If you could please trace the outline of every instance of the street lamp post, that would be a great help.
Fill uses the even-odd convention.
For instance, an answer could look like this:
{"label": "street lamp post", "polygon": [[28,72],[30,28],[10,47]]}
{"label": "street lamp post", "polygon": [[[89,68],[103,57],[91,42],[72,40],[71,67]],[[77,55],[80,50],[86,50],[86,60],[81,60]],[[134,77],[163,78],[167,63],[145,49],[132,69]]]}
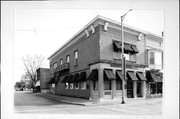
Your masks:
{"label": "street lamp post", "polygon": [[126,64],[125,63],[124,50],[124,40],[123,27],[123,21],[125,17],[128,12],[132,11],[132,9],[131,9],[122,16],[121,17],[121,32],[122,46],[122,50],[121,48],[122,53],[121,58],[122,56],[122,72],[123,76],[122,83],[122,104],[125,104],[124,97],[124,83],[126,75],[126,73],[125,69],[126,71],[125,66]]}

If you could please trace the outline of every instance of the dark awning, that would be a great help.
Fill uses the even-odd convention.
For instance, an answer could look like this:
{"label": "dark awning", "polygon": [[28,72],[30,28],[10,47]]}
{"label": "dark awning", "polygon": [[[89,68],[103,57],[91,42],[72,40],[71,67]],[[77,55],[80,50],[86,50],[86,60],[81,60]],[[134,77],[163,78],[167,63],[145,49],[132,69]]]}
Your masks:
{"label": "dark awning", "polygon": [[63,83],[67,82],[68,76],[65,76],[62,80],[61,82]]}
{"label": "dark awning", "polygon": [[52,77],[48,83],[49,84],[55,83],[55,81],[54,76],[53,79]]}
{"label": "dark awning", "polygon": [[[122,80],[123,80],[123,75],[121,70],[117,70],[116,73],[116,75],[117,79]],[[126,78],[127,80],[127,77]]]}
{"label": "dark awning", "polygon": [[121,46],[120,42],[115,41],[114,40],[113,45],[115,51],[121,50]]}
{"label": "dark awning", "polygon": [[132,48],[134,53],[139,53],[139,51],[135,45],[131,45],[131,49]]}
{"label": "dark awning", "polygon": [[104,70],[105,78],[106,78],[110,80],[116,79],[115,75],[114,74],[112,69],[106,69]]}
{"label": "dark awning", "polygon": [[129,71],[128,70],[127,75],[128,80],[138,80],[136,76],[133,71]]}
{"label": "dark awning", "polygon": [[80,82],[86,81],[86,72],[81,72],[78,78],[77,79],[78,83],[79,82],[82,81]]}
{"label": "dark awning", "polygon": [[77,79],[79,77],[79,73],[76,73],[73,77],[72,82],[78,82]]}
{"label": "dark awning", "polygon": [[125,42],[124,47],[124,51],[125,53],[132,52],[133,52],[133,50],[130,45],[131,44],[126,44]]}
{"label": "dark awning", "polygon": [[136,74],[137,78],[141,81],[146,81],[147,80],[144,76],[142,72],[137,72]]}
{"label": "dark awning", "polygon": [[98,71],[99,70],[96,69],[92,70],[92,71],[89,76],[88,79],[89,80],[98,80]]}
{"label": "dark awning", "polygon": [[157,76],[154,74],[150,72],[147,72],[146,77],[149,82],[163,82],[163,80],[162,76],[158,76],[157,74]]}
{"label": "dark awning", "polygon": [[71,83],[73,82],[72,78],[73,80],[73,75],[69,75],[67,80],[65,81]]}

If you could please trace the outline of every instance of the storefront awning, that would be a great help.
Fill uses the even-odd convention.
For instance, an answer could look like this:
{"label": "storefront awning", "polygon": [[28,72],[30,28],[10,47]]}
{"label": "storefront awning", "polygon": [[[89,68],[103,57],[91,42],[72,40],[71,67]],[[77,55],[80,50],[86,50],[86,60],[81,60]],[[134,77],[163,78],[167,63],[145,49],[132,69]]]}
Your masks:
{"label": "storefront awning", "polygon": [[63,83],[67,82],[68,76],[65,76],[62,80],[61,82]]}
{"label": "storefront awning", "polygon": [[133,71],[129,71],[128,70],[127,75],[128,80],[138,80],[136,76]]}
{"label": "storefront awning", "polygon": [[104,70],[105,78],[111,80],[117,79],[116,78],[114,74],[112,69],[106,69]]}
{"label": "storefront awning", "polygon": [[[123,80],[123,75],[121,70],[117,70],[116,72],[116,76],[118,80]],[[126,78],[127,80],[127,77]]]}
{"label": "storefront awning", "polygon": [[137,72],[136,74],[137,78],[141,81],[146,81],[147,80],[144,76],[142,72]]}
{"label": "storefront awning", "polygon": [[72,79],[72,82],[78,82],[77,79],[79,77],[79,73],[78,73],[74,74],[74,75]]}
{"label": "storefront awning", "polygon": [[55,83],[55,81],[54,76],[53,79],[52,77],[48,83],[49,84]]}
{"label": "storefront awning", "polygon": [[131,45],[131,49],[132,48],[134,53],[139,53],[139,51],[135,45]]}
{"label": "storefront awning", "polygon": [[77,79],[78,82],[82,82],[86,81],[86,72],[81,72],[78,78]]}
{"label": "storefront awning", "polygon": [[98,80],[98,71],[99,70],[96,69],[92,70],[92,71],[89,76],[88,79],[89,80]]}
{"label": "storefront awning", "polygon": [[148,71],[146,73],[146,78],[148,82],[163,82],[163,77],[162,73],[156,73],[158,72],[155,73]]}
{"label": "storefront awning", "polygon": [[72,83],[73,82],[72,78],[73,80],[73,75],[69,75],[69,76],[66,82]]}

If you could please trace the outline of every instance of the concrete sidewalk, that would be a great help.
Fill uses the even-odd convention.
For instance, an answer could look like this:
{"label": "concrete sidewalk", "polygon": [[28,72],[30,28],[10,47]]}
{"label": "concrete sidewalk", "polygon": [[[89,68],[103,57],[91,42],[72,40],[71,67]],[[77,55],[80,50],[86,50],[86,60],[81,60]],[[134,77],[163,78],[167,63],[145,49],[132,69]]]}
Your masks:
{"label": "concrete sidewalk", "polygon": [[[37,93],[33,95],[39,96],[50,99],[66,103],[71,104],[77,105],[88,106],[106,105],[121,104],[121,102],[121,100],[110,100],[98,101],[85,99],[79,98],[70,97],[66,96],[62,96],[50,94],[41,93]],[[132,98],[129,98],[125,99],[125,104],[122,104],[123,105],[132,105],[137,104],[135,105],[140,104],[151,104],[162,103],[162,98],[147,99],[137,98],[136,99]]]}

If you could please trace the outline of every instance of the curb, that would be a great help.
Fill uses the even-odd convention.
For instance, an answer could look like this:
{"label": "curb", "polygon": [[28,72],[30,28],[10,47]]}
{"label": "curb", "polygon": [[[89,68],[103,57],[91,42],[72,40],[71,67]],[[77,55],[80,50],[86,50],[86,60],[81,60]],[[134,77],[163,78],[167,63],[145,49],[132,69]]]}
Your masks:
{"label": "curb", "polygon": [[34,95],[46,98],[57,101],[62,102],[69,104],[77,105],[86,106],[85,104],[81,104],[68,101],[62,99],[61,101],[61,99],[57,99],[49,96],[43,95],[39,94],[41,95],[36,94]]}

